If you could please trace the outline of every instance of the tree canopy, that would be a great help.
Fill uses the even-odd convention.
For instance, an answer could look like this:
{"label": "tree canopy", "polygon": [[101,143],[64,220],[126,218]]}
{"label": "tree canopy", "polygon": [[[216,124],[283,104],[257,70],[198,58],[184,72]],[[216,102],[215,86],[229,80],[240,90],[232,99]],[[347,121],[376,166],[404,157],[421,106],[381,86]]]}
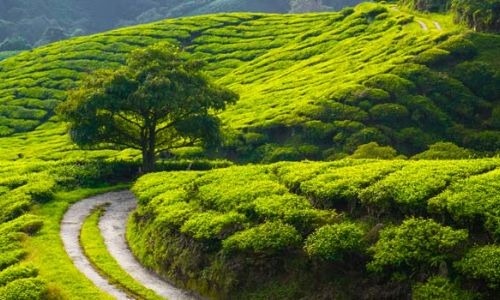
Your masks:
{"label": "tree canopy", "polygon": [[219,141],[219,119],[211,113],[225,109],[226,105],[237,101],[239,95],[210,81],[201,70],[203,64],[198,61],[189,59],[180,49],[168,44],[157,44],[146,48],[135,50],[129,55],[126,65],[115,70],[107,69],[98,70],[86,77],[78,88],[69,92],[67,101],[58,107],[58,112],[69,125],[70,136],[74,142],[83,147],[105,147],[111,145],[121,148],[134,148],[142,151],[144,172],[153,171],[156,156],[159,152],[192,145],[215,146]]}

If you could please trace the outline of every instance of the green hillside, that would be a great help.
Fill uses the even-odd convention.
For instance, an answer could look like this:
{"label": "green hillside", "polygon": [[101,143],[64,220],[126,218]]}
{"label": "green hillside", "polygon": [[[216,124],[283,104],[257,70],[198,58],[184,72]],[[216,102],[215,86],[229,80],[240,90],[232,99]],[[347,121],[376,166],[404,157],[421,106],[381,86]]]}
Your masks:
{"label": "green hillside", "polygon": [[[192,0],[188,1],[182,0],[88,0],[84,1],[72,0],[2,0],[0,4],[0,51],[15,50],[22,50],[77,36],[85,35],[137,24],[142,24],[164,19],[191,15],[226,12],[246,12],[287,13],[293,8],[289,0]],[[315,2],[324,3],[305,7],[298,12],[322,11],[327,10],[331,11],[358,4],[363,0],[327,0],[323,1],[311,0],[297,0],[304,3]]]}
{"label": "green hillside", "polygon": [[[223,144],[217,151],[204,153],[202,149],[188,148],[172,153],[161,153],[157,168],[161,172],[142,176],[133,187],[140,206],[129,221],[128,242],[139,259],[147,266],[183,286],[220,299],[494,299],[500,292],[500,254],[499,158],[459,159],[500,154],[500,38],[498,34],[475,32],[465,25],[496,31],[497,23],[471,17],[476,6],[468,6],[460,15],[462,24],[455,24],[452,13],[414,11],[411,3],[431,3],[435,0],[411,1],[402,7],[384,3],[366,3],[336,12],[300,14],[228,13],[172,19],[69,39],[24,52],[0,52],[0,293],[0,299],[110,299],[76,269],[63,247],[59,233],[63,214],[71,204],[94,194],[129,187],[140,175],[140,151],[128,149],[81,149],[71,142],[66,125],[58,119],[54,109],[67,98],[67,91],[77,86],[82,78],[97,69],[122,67],[131,50],[168,41],[183,47],[185,57],[205,61],[205,72],[219,84],[240,93],[240,100],[218,115],[222,123]],[[214,1],[198,8],[197,13],[240,8],[241,1]],[[362,158],[373,149],[396,160],[341,159],[357,150],[353,157]],[[263,4],[279,9],[278,2],[254,1]],[[81,3],[96,7],[104,1],[90,1]],[[104,265],[110,255],[106,249],[102,249]],[[247,162],[276,163],[236,166]],[[93,218],[89,233],[98,231]],[[425,161],[442,157],[456,160]],[[187,1],[183,9],[200,1]],[[333,6],[333,0],[316,2]],[[157,11],[144,18],[162,16]],[[319,161],[281,162],[301,159]],[[429,151],[413,156],[433,144]],[[91,234],[86,241],[97,241]],[[459,0],[467,5],[474,0]]]}
{"label": "green hillside", "polygon": [[[366,3],[353,9],[346,9],[338,13],[292,15],[232,14],[183,18],[116,30],[101,34],[56,43],[17,55],[0,62],[0,136],[35,130],[39,125],[54,121],[54,108],[83,75],[98,68],[120,66],[128,53],[135,48],[166,41],[180,44],[195,58],[207,62],[206,71],[220,83],[240,93],[241,100],[219,116],[225,125],[226,139],[225,152],[239,160],[274,161],[282,159],[327,158],[333,153],[350,153],[359,145],[374,141],[392,146],[407,156],[422,151],[435,141],[446,140],[480,151],[496,151],[500,144],[499,125],[497,121],[500,77],[495,56],[498,51],[498,35],[469,33],[447,21],[451,16],[440,15],[441,30],[435,26],[432,16],[410,14],[387,6]],[[27,144],[33,135],[46,136],[47,143],[54,139],[42,129],[26,135],[16,136]],[[18,153],[24,156],[33,156],[28,148]]]}
{"label": "green hillside", "polygon": [[176,172],[150,174],[140,178],[133,188],[139,199],[139,207],[130,220],[129,239],[132,249],[143,263],[182,286],[197,290],[216,299],[405,299],[410,295],[415,299],[475,299],[482,292],[484,299],[494,299],[498,288],[500,216],[498,211],[500,160],[438,161],[379,161],[345,160],[328,163],[322,162],[280,163],[271,165],[245,166],[201,172]]}

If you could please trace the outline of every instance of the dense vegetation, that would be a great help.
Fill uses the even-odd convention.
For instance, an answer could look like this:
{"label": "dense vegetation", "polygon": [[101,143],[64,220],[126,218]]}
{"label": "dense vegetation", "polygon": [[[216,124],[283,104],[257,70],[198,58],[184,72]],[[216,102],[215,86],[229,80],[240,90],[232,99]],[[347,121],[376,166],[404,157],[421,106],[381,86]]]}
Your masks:
{"label": "dense vegetation", "polygon": [[[59,205],[53,196],[62,191],[132,180],[138,174],[140,152],[131,149],[85,150],[72,144],[66,132],[66,126],[54,113],[54,108],[67,99],[67,90],[77,87],[86,74],[100,68],[118,68],[124,65],[128,54],[135,49],[162,42],[173,42],[207,64],[203,70],[220,84],[241,93],[241,100],[222,114],[224,145],[215,155],[239,161],[271,162],[306,158],[335,160],[342,157],[400,159],[392,161],[343,160],[332,162],[311,162],[235,167],[207,172],[158,173],[144,177],[134,186],[141,203],[130,223],[129,238],[133,249],[146,265],[186,286],[210,295],[260,299],[312,297],[369,299],[398,298],[411,294],[414,299],[492,299],[499,293],[500,181],[499,159],[438,161],[445,158],[465,159],[498,153],[500,146],[500,65],[498,59],[500,39],[496,34],[468,31],[462,23],[483,31],[497,32],[496,1],[479,1],[492,6],[472,6],[478,1],[461,1],[463,10],[451,3],[460,24],[453,24],[452,15],[415,13],[408,8],[392,9],[392,5],[368,3],[334,13],[287,15],[240,13],[175,19],[66,40],[19,54],[15,51],[0,52],[0,278],[0,299],[63,297],[62,282],[74,279],[48,273],[71,268],[51,257],[47,260],[62,268],[43,269],[30,263],[40,254],[29,242],[54,221],[48,208]],[[230,165],[230,162],[204,161],[161,161],[160,170],[203,170]],[[160,153],[162,158],[206,156],[198,147]],[[202,7],[226,11],[241,1],[217,0]],[[63,253],[55,226],[50,241],[55,253]],[[70,33],[50,29],[44,42],[65,37]],[[152,12],[132,22],[156,19],[174,10]],[[311,1],[321,11],[334,4],[330,1]],[[18,20],[32,20],[37,28],[44,28],[31,13]],[[0,16],[4,3],[23,5],[31,1],[8,1],[0,3]],[[14,28],[12,22],[0,22],[0,31]],[[85,1],[80,5],[99,5],[113,2]],[[78,19],[74,14],[63,12],[69,23]],[[45,7],[32,6],[33,12],[47,12]],[[82,33],[77,28],[60,22],[63,27]],[[406,161],[404,155],[422,161]],[[271,1],[253,1],[265,5]]]}
{"label": "dense vegetation", "polygon": [[[2,0],[0,4],[0,52],[11,50],[23,50],[67,38],[94,33],[135,24],[146,23],[168,18],[192,15],[226,12],[253,12],[286,13],[293,9],[289,0],[254,0],[250,1],[242,0],[194,0],[190,1],[176,0],[88,0],[84,1],[72,0]],[[299,0],[294,2],[304,3],[297,12],[336,10],[362,2],[362,0],[323,0],[324,4],[317,0]]]}
{"label": "dense vegetation", "polygon": [[[270,165],[234,167],[203,172],[182,172],[149,174],[139,179],[133,189],[139,199],[139,208],[131,217],[128,235],[133,250],[143,263],[181,285],[221,299],[402,299],[413,293],[415,299],[465,299],[481,295],[487,299],[494,299],[498,292],[498,243],[500,236],[499,185],[500,163],[498,159],[446,161],[409,161],[343,160],[329,163],[321,162],[281,163]],[[456,298],[439,298],[438,292],[461,295]]]}
{"label": "dense vegetation", "polygon": [[[0,116],[0,134],[5,136],[34,129],[53,117],[53,108],[66,98],[66,90],[75,86],[86,72],[104,67],[118,67],[124,63],[125,54],[138,47],[164,41],[177,42],[195,57],[208,62],[205,70],[220,83],[241,94],[241,100],[220,115],[225,127],[226,143],[221,153],[235,159],[267,162],[306,158],[335,158],[352,152],[360,145],[373,142],[394,147],[397,151],[408,156],[424,150],[431,144],[443,139],[477,151],[492,152],[498,149],[500,142],[498,111],[499,79],[496,56],[500,44],[497,35],[477,34],[456,34],[437,30],[423,31],[408,13],[391,10],[381,5],[367,3],[338,13],[290,15],[234,14],[171,20],[113,31],[94,36],[69,40],[20,54],[0,62]],[[55,140],[60,150],[62,128],[52,125],[54,136],[45,129],[28,135],[44,136],[48,149]],[[35,156],[41,154],[27,147],[20,151],[18,146],[10,155]],[[32,139],[18,136],[22,144]]]}
{"label": "dense vegetation", "polygon": [[[43,225],[45,220],[30,211],[34,205],[43,205],[52,200],[56,192],[62,190],[70,190],[82,187],[90,187],[130,180],[137,176],[140,163],[117,161],[100,161],[80,159],[81,160],[60,160],[55,162],[32,161],[9,163],[11,162],[0,162],[0,205],[1,209],[0,218],[0,299],[16,300],[21,299],[43,299],[50,292],[49,287],[43,278],[37,277],[39,271],[32,265],[24,261],[28,254],[23,243],[28,235],[35,234]],[[161,164],[161,168],[168,170],[184,170],[188,167],[195,169],[204,169],[230,165],[226,162],[203,162],[174,162]]]}
{"label": "dense vegetation", "polygon": [[212,82],[201,71],[203,64],[196,60],[187,59],[184,52],[171,44],[157,44],[143,49],[136,49],[128,56],[126,66],[115,70],[101,69],[86,77],[79,88],[69,92],[67,100],[59,105],[57,110],[63,120],[69,122],[69,133],[72,141],[82,147],[95,147],[99,148],[103,145],[111,145],[123,149],[131,148],[141,151],[143,163],[143,173],[154,171],[158,153],[191,146],[217,146],[220,142],[220,122],[214,113],[225,109],[226,105],[235,103],[238,98],[237,94]]}

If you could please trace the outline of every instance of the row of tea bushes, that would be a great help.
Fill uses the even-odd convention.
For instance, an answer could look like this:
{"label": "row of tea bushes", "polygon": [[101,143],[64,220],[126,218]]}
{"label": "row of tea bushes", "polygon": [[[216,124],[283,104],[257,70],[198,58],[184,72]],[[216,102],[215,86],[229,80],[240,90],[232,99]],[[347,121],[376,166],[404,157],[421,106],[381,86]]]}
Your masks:
{"label": "row of tea bushes", "polygon": [[145,265],[183,286],[220,299],[254,299],[256,289],[261,298],[284,299],[306,297],[344,297],[355,299],[401,298],[414,292],[416,299],[424,299],[440,286],[443,293],[449,291],[458,295],[492,297],[498,289],[498,260],[495,256],[500,248],[497,243],[499,190],[497,174],[500,166],[498,159],[447,161],[410,161],[344,160],[332,162],[286,162],[270,165],[254,165],[233,167],[205,172],[164,172],[145,175],[138,180],[133,189],[139,199],[139,206],[130,219],[128,237],[132,250]]}

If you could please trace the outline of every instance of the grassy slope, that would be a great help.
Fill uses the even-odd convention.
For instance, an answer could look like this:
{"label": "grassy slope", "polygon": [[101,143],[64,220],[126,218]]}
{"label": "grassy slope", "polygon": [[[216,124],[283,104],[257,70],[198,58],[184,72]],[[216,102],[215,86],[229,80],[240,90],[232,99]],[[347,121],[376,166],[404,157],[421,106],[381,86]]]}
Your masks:
{"label": "grassy slope", "polygon": [[[73,87],[82,75],[97,68],[119,66],[124,60],[125,54],[135,48],[162,41],[178,42],[196,57],[208,62],[207,69],[208,73],[241,94],[241,101],[221,114],[227,129],[242,130],[258,130],[280,126],[292,126],[318,119],[319,101],[330,98],[332,94],[340,89],[360,83],[375,75],[385,73],[395,66],[409,61],[417,54],[431,47],[440,33],[435,30],[425,32],[414,22],[404,25],[396,25],[409,13],[390,10],[382,17],[374,18],[375,12],[382,6],[366,3],[357,7],[355,13],[344,18],[341,13],[331,13],[296,15],[238,14],[185,18],[126,28],[88,37],[83,37],[57,43],[15,56],[0,62],[0,135],[9,135],[14,132],[29,131],[50,119],[50,130],[41,127],[33,133],[17,135],[11,139],[1,139],[0,146],[5,159],[16,159],[19,153],[26,157],[51,156],[50,150],[67,153],[75,150],[63,136],[63,128],[52,116],[55,105],[64,99],[66,89]],[[457,30],[449,22],[443,23],[446,32]]]}
{"label": "grassy slope", "polygon": [[[408,258],[399,266],[387,267],[380,277],[366,270],[366,264],[374,259],[373,253],[366,249],[378,239],[380,223],[388,228],[412,217],[432,218],[448,226],[469,230],[469,240],[462,245],[464,251],[487,244],[498,245],[500,212],[497,207],[500,159],[484,160],[434,161],[375,161],[349,160],[330,162],[279,163],[272,165],[249,165],[203,172],[177,172],[149,174],[138,180],[133,189],[139,198],[139,207],[130,220],[128,235],[132,250],[145,265],[183,285],[216,298],[233,297],[242,299],[402,299],[410,294],[409,285],[425,279],[415,275],[409,265],[425,253],[406,245],[394,256],[388,248],[388,257],[403,255],[406,248],[413,250],[416,258]],[[345,253],[344,261],[308,258],[303,248],[314,230],[326,224],[347,222],[359,224],[366,234],[361,249],[352,249]],[[256,237],[252,230],[268,222],[283,222],[290,225],[300,233],[300,242],[287,240],[287,235],[281,236],[270,228]],[[452,263],[460,259],[460,250],[451,259],[444,248],[431,250],[432,255],[443,255],[440,261],[446,261],[451,279],[457,275]],[[438,274],[432,261],[424,260],[417,264],[423,274]],[[409,236],[427,247],[430,237]],[[237,236],[240,242],[236,250],[226,247]],[[464,278],[463,283],[467,286],[473,282]],[[321,245],[328,249],[328,238]],[[495,294],[495,290],[489,290],[490,299]]]}

